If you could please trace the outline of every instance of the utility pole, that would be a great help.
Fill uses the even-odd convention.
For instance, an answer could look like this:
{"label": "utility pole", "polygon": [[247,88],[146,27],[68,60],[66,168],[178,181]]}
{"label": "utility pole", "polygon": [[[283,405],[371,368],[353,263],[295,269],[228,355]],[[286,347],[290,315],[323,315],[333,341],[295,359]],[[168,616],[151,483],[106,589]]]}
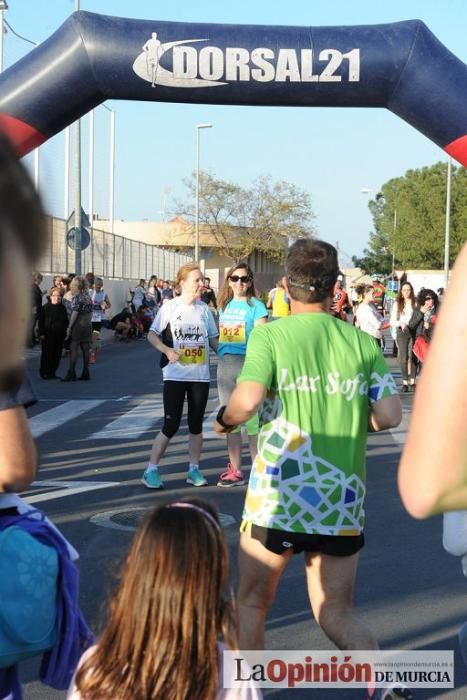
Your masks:
{"label": "utility pole", "polygon": [[[81,246],[82,242],[81,231],[82,227],[81,204],[81,123],[79,118],[74,125],[74,152],[75,174],[76,179],[75,188],[74,226],[75,232],[74,245],[75,243],[75,275],[82,275],[82,255]],[[80,11],[80,0],[75,0],[75,10]]]}

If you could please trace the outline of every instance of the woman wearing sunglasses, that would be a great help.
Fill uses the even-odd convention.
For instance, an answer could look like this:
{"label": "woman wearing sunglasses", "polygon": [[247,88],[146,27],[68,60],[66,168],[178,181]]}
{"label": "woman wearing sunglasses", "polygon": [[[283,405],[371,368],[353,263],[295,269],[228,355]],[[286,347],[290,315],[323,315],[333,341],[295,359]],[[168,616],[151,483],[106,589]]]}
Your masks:
{"label": "woman wearing sunglasses", "polygon": [[[236,381],[244,363],[248,338],[255,325],[266,323],[268,315],[265,305],[255,297],[254,276],[250,267],[245,263],[239,263],[228,271],[224,284],[218,299],[219,331],[217,381],[220,404],[225,407],[236,385]],[[226,471],[222,473],[218,482],[219,487],[231,487],[245,484],[245,479],[241,467],[241,427],[226,435],[229,460]],[[257,451],[258,418],[257,414],[245,424],[248,436],[251,460],[255,459]]]}

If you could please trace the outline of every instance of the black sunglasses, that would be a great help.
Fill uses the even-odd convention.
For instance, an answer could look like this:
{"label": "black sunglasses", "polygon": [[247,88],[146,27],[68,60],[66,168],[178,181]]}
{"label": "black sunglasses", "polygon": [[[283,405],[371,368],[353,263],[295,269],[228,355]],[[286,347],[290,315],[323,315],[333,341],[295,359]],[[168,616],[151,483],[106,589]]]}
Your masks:
{"label": "black sunglasses", "polygon": [[240,276],[236,275],[232,275],[228,278],[233,282],[237,282],[239,281],[243,283],[247,283],[247,282],[251,281],[251,278],[247,275]]}

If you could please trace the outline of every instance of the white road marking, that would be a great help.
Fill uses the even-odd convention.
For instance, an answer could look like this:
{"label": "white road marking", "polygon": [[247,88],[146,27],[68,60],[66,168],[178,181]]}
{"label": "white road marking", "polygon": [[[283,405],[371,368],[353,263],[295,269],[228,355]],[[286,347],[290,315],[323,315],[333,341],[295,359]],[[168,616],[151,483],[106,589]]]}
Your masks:
{"label": "white road marking", "polygon": [[88,439],[136,439],[145,432],[154,426],[164,416],[163,404],[162,399],[148,399],[139,404],[113,421],[107,424],[100,430],[92,434]]}
{"label": "white road marking", "polygon": [[43,487],[60,489],[55,491],[27,496],[22,499],[29,503],[35,503],[58,499],[72,495],[120,485],[120,482],[107,482],[85,481],[45,481],[35,481],[32,485],[40,488]]}
{"label": "white road marking", "polygon": [[43,412],[35,416],[29,420],[29,424],[33,437],[36,438],[64,424],[86,412],[104,403],[104,400],[71,400],[56,407]]}

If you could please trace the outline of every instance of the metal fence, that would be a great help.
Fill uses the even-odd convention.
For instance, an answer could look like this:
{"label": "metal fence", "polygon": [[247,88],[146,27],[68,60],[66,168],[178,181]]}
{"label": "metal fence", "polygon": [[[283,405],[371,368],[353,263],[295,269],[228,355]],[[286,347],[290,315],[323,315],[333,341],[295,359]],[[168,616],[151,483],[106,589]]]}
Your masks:
{"label": "metal fence", "polygon": [[[105,232],[97,229],[93,229],[90,245],[82,253],[82,273],[91,271],[106,278],[137,279],[142,278],[147,279],[154,274],[164,279],[175,280],[177,271],[182,265],[193,261],[193,257],[169,251],[154,245],[150,245]],[[48,240],[46,250],[36,266],[43,273],[59,274],[75,272],[75,251],[68,246],[66,240],[66,224],[65,220],[47,216]]]}

